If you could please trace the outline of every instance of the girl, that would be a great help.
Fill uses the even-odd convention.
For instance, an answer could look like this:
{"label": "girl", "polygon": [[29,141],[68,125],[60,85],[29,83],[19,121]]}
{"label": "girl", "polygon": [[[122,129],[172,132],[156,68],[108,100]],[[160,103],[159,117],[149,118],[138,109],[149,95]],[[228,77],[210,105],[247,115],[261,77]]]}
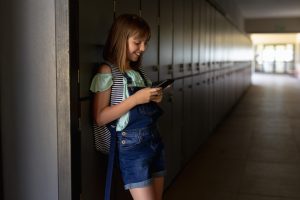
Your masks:
{"label": "girl", "polygon": [[[103,56],[106,62],[99,67],[98,72],[94,77],[91,86],[91,91],[95,93],[93,104],[93,113],[95,122],[100,126],[106,125],[109,129],[113,136],[115,134],[117,146],[117,157],[124,184],[125,189],[129,189],[134,200],[161,200],[163,191],[165,165],[164,164],[164,150],[162,142],[158,132],[156,122],[162,112],[157,103],[161,102],[162,98],[162,88],[151,88],[151,81],[145,77],[140,68],[142,57],[150,37],[150,29],[148,24],[140,17],[136,15],[125,14],[116,18],[110,30],[104,49]],[[115,105],[110,105],[110,101],[113,83],[112,70],[115,66],[123,75],[123,100],[119,103]]]}

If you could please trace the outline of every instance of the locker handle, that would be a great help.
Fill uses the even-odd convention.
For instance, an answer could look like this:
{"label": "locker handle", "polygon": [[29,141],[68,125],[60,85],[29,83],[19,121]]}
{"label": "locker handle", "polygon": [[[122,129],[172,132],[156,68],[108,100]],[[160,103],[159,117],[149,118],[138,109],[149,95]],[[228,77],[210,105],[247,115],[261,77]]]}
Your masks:
{"label": "locker handle", "polygon": [[173,70],[173,66],[171,65],[169,65],[168,68],[168,74],[172,74]]}
{"label": "locker handle", "polygon": [[188,89],[189,87],[191,90],[192,86],[193,85],[188,85]]}
{"label": "locker handle", "polygon": [[167,100],[170,104],[173,100],[173,95],[169,94],[168,96],[167,94]]}
{"label": "locker handle", "polygon": [[154,66],[152,67],[153,71],[158,71],[158,67],[156,66]]}
{"label": "locker handle", "polygon": [[180,64],[179,68],[179,72],[183,72],[184,71],[184,67],[183,64]]}
{"label": "locker handle", "polygon": [[198,82],[195,84],[198,86],[201,84]]}
{"label": "locker handle", "polygon": [[192,71],[192,64],[190,62],[188,65],[188,71]]}

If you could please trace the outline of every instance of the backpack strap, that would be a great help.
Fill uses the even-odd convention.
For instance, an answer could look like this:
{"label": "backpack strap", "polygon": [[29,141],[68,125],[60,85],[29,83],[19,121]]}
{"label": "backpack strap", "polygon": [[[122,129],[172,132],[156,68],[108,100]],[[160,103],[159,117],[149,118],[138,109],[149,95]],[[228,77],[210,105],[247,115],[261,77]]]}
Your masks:
{"label": "backpack strap", "polygon": [[[111,88],[110,105],[115,105],[119,103],[123,100],[123,84],[124,86],[123,79],[123,75],[116,66],[105,60],[104,64],[106,64],[111,68],[113,80],[113,84]],[[104,154],[108,154],[109,152],[110,147],[111,143],[111,135],[109,130],[108,130],[107,126],[99,126],[95,123],[93,123],[93,129],[94,133],[95,143],[96,150],[101,152]],[[112,123],[109,124],[117,123],[116,122],[116,121]]]}

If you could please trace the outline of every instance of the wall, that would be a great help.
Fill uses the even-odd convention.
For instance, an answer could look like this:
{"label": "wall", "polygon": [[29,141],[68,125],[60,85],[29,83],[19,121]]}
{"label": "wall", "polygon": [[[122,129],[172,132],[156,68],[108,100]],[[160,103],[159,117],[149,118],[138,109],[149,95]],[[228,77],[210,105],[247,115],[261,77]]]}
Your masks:
{"label": "wall", "polygon": [[241,30],[244,31],[244,18],[242,15],[240,10],[235,2],[235,0],[208,0],[212,2],[213,2],[218,5],[225,14],[226,17]]}
{"label": "wall", "polygon": [[[113,20],[113,16],[117,16],[123,13],[133,13],[140,14],[149,24],[152,30],[151,37],[147,50],[143,58],[143,67],[152,80],[160,80],[168,78],[175,78],[176,80],[173,86],[164,92],[164,101],[160,104],[165,112],[159,121],[159,126],[166,148],[166,161],[167,167],[166,188],[170,185],[176,176],[210,135],[241,96],[251,83],[251,42],[249,37],[241,32],[239,28],[217,11],[210,2],[202,0],[158,0],[154,1],[144,0],[104,0],[100,1],[96,0],[88,1],[80,0],[79,5],[79,52],[79,56],[81,127],[81,160],[82,200],[95,200],[103,197],[106,165],[106,157],[95,151],[92,131],[91,102],[92,96],[89,90],[91,80],[96,68],[102,60],[101,54],[108,30]],[[114,177],[113,193],[113,199],[130,199],[128,192],[124,192],[119,174]]]}
{"label": "wall", "polygon": [[39,1],[27,0],[20,1],[16,0],[1,1],[0,11],[1,15],[1,52],[0,56],[1,74],[1,141],[3,165],[3,178],[4,200],[54,200],[58,199],[58,186],[57,129],[56,76],[55,31],[55,0],[43,0]]}
{"label": "wall", "polygon": [[245,22],[245,31],[248,33],[295,33],[300,32],[300,19],[299,17],[297,18],[264,18],[246,19]]}

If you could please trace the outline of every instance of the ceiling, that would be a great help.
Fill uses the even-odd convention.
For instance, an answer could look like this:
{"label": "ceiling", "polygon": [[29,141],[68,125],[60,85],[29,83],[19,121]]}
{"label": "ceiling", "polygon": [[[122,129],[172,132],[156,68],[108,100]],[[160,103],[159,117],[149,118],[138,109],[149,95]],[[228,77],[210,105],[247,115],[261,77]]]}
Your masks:
{"label": "ceiling", "polygon": [[295,17],[300,17],[300,0],[235,0],[236,5],[237,5],[241,12],[241,13],[245,19],[252,18],[274,18]]}

